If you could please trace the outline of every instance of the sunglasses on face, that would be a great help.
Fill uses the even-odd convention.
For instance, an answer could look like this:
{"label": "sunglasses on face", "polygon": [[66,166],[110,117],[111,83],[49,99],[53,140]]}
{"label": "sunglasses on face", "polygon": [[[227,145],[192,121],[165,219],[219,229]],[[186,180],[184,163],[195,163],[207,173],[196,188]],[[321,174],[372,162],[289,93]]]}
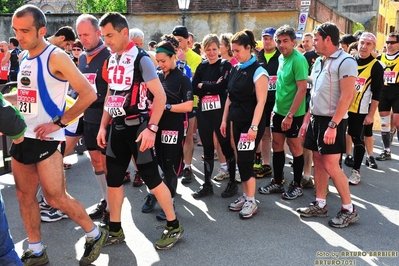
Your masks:
{"label": "sunglasses on face", "polygon": [[396,44],[399,42],[395,41],[386,41],[387,46],[389,44]]}
{"label": "sunglasses on face", "polygon": [[72,51],[82,51],[82,49],[78,48],[73,48]]}

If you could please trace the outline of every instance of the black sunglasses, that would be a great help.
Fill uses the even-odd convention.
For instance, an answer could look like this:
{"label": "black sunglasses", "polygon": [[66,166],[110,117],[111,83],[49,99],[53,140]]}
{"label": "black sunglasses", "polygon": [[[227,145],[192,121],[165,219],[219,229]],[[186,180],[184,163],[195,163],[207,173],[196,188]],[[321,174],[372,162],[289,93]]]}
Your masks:
{"label": "black sunglasses", "polygon": [[316,31],[320,33],[321,30],[322,34],[323,32],[326,38],[328,35],[325,31],[321,26],[317,26],[316,29]]}
{"label": "black sunglasses", "polygon": [[387,46],[389,44],[396,44],[399,42],[397,41],[386,41]]}

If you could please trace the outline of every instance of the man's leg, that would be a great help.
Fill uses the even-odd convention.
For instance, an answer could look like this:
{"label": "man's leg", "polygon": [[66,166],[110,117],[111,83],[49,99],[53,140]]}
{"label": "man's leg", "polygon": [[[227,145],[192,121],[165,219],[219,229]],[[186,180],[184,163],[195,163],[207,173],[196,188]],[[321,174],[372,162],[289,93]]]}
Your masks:
{"label": "man's leg", "polygon": [[193,174],[191,169],[191,165],[194,149],[193,132],[194,134],[194,125],[196,117],[189,118],[189,122],[185,141],[183,149],[184,162],[183,175],[182,183],[188,183],[192,182]]}
{"label": "man's leg", "polygon": [[383,142],[384,150],[380,155],[376,157],[377,160],[382,161],[388,160],[391,159],[390,146],[390,111],[382,111],[380,112],[381,126],[381,137]]}

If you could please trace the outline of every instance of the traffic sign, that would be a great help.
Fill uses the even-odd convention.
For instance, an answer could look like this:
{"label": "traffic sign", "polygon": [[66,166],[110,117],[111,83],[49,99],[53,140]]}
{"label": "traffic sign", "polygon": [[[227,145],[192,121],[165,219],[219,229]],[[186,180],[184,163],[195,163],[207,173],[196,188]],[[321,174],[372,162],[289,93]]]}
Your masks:
{"label": "traffic sign", "polygon": [[312,1],[301,1],[301,6],[310,6],[311,2]]}
{"label": "traffic sign", "polygon": [[300,31],[304,31],[306,27],[306,24],[308,16],[308,12],[300,12],[299,17],[298,26],[298,30]]}

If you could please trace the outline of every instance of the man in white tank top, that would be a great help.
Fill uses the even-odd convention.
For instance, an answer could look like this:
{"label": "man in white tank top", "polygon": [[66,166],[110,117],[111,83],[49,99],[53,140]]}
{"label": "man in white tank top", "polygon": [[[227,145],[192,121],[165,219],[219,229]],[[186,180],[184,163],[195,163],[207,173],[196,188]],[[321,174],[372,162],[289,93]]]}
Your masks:
{"label": "man in white tank top", "polygon": [[[63,154],[65,147],[65,141],[64,128],[68,122],[81,114],[96,98],[96,94],[87,80],[78,70],[65,52],[45,41],[44,36],[46,32],[46,18],[42,11],[33,5],[24,5],[16,10],[12,18],[12,26],[16,37],[24,51],[20,57],[20,70],[18,74],[18,92],[7,95],[7,99],[16,105],[26,120],[27,128],[22,143],[12,145],[11,150],[13,171],[22,219],[28,236],[28,249],[22,254],[21,261],[26,265],[45,265],[48,261],[46,249],[42,243],[40,228],[40,217],[39,208],[36,196],[36,189],[40,183],[44,194],[49,204],[67,214],[70,218],[81,226],[86,233],[86,240],[85,251],[80,261],[80,265],[89,265],[98,258],[102,247],[108,237],[108,232],[96,226],[87,214],[82,204],[67,194],[63,169]],[[79,93],[80,97],[68,111],[64,112],[68,82]]]}

